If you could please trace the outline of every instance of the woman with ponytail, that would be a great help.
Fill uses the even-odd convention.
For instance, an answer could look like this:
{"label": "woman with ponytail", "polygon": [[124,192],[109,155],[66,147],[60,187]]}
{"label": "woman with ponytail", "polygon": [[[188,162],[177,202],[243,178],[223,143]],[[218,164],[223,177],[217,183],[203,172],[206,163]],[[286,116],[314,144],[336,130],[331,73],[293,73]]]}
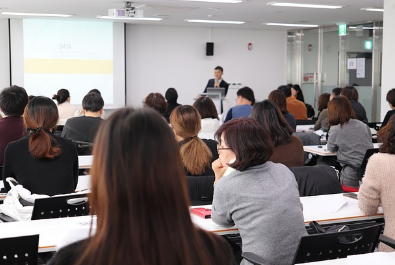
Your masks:
{"label": "woman with ponytail", "polygon": [[11,188],[6,181],[6,177],[13,177],[22,185],[33,193],[40,194],[53,195],[70,193],[74,192],[77,185],[78,177],[78,158],[76,148],[71,141],[54,135],[53,133],[59,116],[57,108],[54,102],[50,98],[40,96],[34,98],[30,101],[25,109],[24,115],[24,122],[28,132],[29,136],[8,144],[5,150],[3,174],[4,185],[7,191]]}
{"label": "woman with ponytail", "polygon": [[68,90],[66,89],[59,89],[56,95],[55,93],[52,98],[53,99],[57,101],[57,106],[59,114],[59,119],[61,120],[65,120],[74,117],[76,111],[80,109],[78,107],[71,104],[70,103],[70,94]]}
{"label": "woman with ponytail", "polygon": [[170,117],[170,123],[175,134],[176,139],[179,143],[182,161],[187,175],[202,176],[215,175],[211,168],[211,163],[218,158],[217,145],[216,141],[212,140],[201,139],[197,137],[198,134],[201,129],[201,117],[198,111],[193,107],[189,105],[183,105],[174,109]]}

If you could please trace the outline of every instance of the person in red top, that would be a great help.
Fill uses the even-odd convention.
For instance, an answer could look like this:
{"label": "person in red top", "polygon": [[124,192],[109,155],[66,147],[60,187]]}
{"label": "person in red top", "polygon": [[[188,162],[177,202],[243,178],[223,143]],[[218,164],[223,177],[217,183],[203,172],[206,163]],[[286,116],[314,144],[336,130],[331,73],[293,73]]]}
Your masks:
{"label": "person in red top", "polygon": [[22,116],[24,112],[25,107],[28,102],[28,96],[24,88],[15,85],[4,89],[0,94],[0,111],[4,113],[4,118],[0,119],[0,166],[3,167],[4,151],[8,143],[9,143],[28,135],[26,129],[24,125]]}
{"label": "person in red top", "polygon": [[297,100],[296,98],[292,96],[291,89],[288,85],[283,85],[277,88],[279,89],[277,90],[281,90],[285,93],[286,97],[287,105],[287,109],[290,113],[294,115],[296,120],[307,120],[307,110],[305,104],[301,101]]}

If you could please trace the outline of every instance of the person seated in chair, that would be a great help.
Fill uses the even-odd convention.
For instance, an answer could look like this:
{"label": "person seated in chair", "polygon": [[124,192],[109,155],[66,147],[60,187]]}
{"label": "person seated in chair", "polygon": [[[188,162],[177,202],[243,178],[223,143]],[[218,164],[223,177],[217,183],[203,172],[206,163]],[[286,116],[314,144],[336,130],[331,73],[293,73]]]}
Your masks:
{"label": "person seated in chair", "polygon": [[243,87],[237,91],[236,106],[232,107],[227,113],[224,123],[225,123],[230,120],[233,119],[244,117],[249,117],[251,114],[253,106],[255,102],[255,98],[254,93],[252,89],[248,87]]}
{"label": "person seated in chair", "polygon": [[291,88],[287,85],[283,85],[277,88],[285,93],[287,104],[287,110],[292,114],[293,114],[296,120],[307,120],[307,109],[305,105],[302,101],[300,101],[293,96],[292,95]]}
{"label": "person seated in chair", "polygon": [[[101,117],[103,110],[104,103],[103,99],[100,94],[96,93],[88,93],[83,99],[82,104],[83,108],[84,116],[71,118],[67,120],[62,132],[62,137],[77,141],[93,143],[95,137],[100,125],[104,121]],[[89,152],[87,149],[87,155]]]}

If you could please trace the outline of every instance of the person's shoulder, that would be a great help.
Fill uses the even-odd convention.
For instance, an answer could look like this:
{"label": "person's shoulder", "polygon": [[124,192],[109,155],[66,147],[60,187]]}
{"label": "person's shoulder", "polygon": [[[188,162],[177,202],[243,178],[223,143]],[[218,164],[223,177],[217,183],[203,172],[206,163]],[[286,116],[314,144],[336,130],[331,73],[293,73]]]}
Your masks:
{"label": "person's shoulder", "polygon": [[291,143],[298,144],[296,145],[301,145],[303,148],[303,144],[300,138],[294,135],[291,135]]}
{"label": "person's shoulder", "polygon": [[88,240],[83,240],[71,244],[61,248],[49,262],[48,264],[51,265],[60,265],[65,264],[63,265],[75,264],[75,263],[78,259],[88,243]]}

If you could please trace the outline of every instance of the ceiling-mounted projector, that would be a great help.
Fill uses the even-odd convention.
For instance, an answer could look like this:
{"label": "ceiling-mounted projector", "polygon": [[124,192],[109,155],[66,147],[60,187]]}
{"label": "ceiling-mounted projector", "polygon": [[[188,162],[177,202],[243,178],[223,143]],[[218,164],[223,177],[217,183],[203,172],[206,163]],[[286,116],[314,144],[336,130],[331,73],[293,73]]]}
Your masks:
{"label": "ceiling-mounted projector", "polygon": [[140,18],[143,17],[143,10],[136,10],[136,8],[134,7],[132,7],[132,2],[125,2],[125,7],[120,9],[115,8],[113,9],[109,9],[108,12],[108,16],[113,17],[123,18],[134,17]]}

